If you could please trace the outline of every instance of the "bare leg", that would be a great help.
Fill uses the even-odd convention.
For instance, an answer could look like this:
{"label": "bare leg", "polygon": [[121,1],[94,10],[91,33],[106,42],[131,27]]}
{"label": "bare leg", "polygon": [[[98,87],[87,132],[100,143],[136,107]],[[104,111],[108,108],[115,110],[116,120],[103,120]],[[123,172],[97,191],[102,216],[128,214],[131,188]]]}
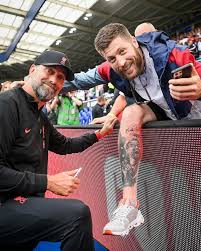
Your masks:
{"label": "bare leg", "polygon": [[141,132],[141,127],[145,122],[152,121],[156,120],[155,114],[152,111],[147,105],[132,105],[127,107],[124,112],[122,118],[120,130],[119,135],[119,150],[121,166],[122,170],[123,187],[123,201],[130,200],[128,201],[133,201],[137,202],[137,181],[140,161],[142,157],[143,153],[143,148]]}
{"label": "bare leg", "polygon": [[139,164],[142,157],[142,147],[141,126],[146,122],[156,120],[155,114],[152,111],[147,105],[138,105],[134,104],[125,108],[122,118],[120,126],[119,139],[119,149],[123,183],[124,186],[123,191],[123,198],[120,202],[118,208],[114,211],[112,216],[109,222],[105,226],[103,230],[103,234],[116,235],[127,235],[132,228],[138,226],[144,222],[144,218],[137,204],[137,180],[139,168]]}
{"label": "bare leg", "polygon": [[142,146],[141,131],[141,126],[133,124],[119,132],[119,148],[120,160],[122,171],[123,187],[124,185],[123,194],[123,199],[128,199],[134,201],[138,200],[137,199],[137,180],[140,160],[141,160],[143,148]]}

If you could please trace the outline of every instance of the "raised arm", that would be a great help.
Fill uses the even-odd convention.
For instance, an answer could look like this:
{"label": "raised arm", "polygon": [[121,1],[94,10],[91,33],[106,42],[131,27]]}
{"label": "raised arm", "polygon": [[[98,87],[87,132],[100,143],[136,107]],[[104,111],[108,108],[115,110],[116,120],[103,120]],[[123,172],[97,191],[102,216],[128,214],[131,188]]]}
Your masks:
{"label": "raised arm", "polygon": [[105,116],[99,118],[95,118],[91,123],[92,124],[102,124],[106,122],[106,121],[112,117],[115,118],[113,117],[118,117],[118,115],[122,113],[127,104],[126,99],[124,95],[119,95],[116,99],[110,112]]}
{"label": "raised arm", "polygon": [[71,91],[80,89],[83,90],[87,90],[95,86],[103,84],[108,84],[106,83],[110,82],[109,77],[109,66],[106,61],[104,63],[96,67],[85,72],[76,73],[75,75],[75,79],[72,81],[65,81],[64,86],[61,92]]}
{"label": "raised arm", "polygon": [[114,126],[117,121],[117,119],[115,116],[111,116],[103,126],[101,129],[93,133],[88,133],[83,135],[79,137],[69,138],[71,137],[66,137],[59,132],[47,121],[50,132],[49,145],[49,150],[62,155],[81,152],[91,146],[99,140],[105,136],[106,136],[112,132]]}

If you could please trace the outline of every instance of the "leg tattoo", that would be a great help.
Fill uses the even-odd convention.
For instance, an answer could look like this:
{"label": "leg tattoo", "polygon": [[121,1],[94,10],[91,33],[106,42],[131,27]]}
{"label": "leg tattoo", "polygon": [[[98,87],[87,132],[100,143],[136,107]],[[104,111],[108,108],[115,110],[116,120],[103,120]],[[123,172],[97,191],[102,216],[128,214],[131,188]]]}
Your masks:
{"label": "leg tattoo", "polygon": [[141,159],[142,155],[142,150],[143,152],[141,133],[141,127],[139,126],[136,126],[132,127],[126,128],[125,132],[125,136],[123,137],[121,133],[119,135],[120,159],[123,176],[123,185],[126,186],[134,186],[137,182],[138,173],[139,167],[139,163]]}

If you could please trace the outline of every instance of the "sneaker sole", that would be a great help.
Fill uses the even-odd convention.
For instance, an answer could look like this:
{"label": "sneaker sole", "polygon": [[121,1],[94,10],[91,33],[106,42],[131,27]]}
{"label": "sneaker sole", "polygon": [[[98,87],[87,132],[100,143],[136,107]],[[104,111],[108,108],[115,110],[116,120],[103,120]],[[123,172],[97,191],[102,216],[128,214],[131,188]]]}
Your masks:
{"label": "sneaker sole", "polygon": [[135,227],[139,227],[138,226],[144,223],[144,218],[140,210],[138,212],[137,218],[129,224],[127,229],[125,231],[121,232],[116,232],[115,230],[115,232],[111,230],[106,230],[102,233],[105,235],[115,235],[124,236],[129,234],[129,231]]}

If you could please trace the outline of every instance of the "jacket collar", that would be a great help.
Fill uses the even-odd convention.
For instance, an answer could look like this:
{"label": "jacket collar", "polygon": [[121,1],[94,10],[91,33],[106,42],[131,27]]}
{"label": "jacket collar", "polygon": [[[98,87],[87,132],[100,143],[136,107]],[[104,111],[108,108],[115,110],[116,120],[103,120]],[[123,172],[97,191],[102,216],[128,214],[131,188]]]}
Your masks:
{"label": "jacket collar", "polygon": [[137,40],[140,45],[144,45],[148,50],[150,54],[154,61],[154,65],[159,79],[161,79],[161,77],[163,73],[169,58],[169,56],[171,52],[176,45],[176,42],[170,39],[166,33],[159,31],[154,32],[144,33],[143,35],[136,37]]}

